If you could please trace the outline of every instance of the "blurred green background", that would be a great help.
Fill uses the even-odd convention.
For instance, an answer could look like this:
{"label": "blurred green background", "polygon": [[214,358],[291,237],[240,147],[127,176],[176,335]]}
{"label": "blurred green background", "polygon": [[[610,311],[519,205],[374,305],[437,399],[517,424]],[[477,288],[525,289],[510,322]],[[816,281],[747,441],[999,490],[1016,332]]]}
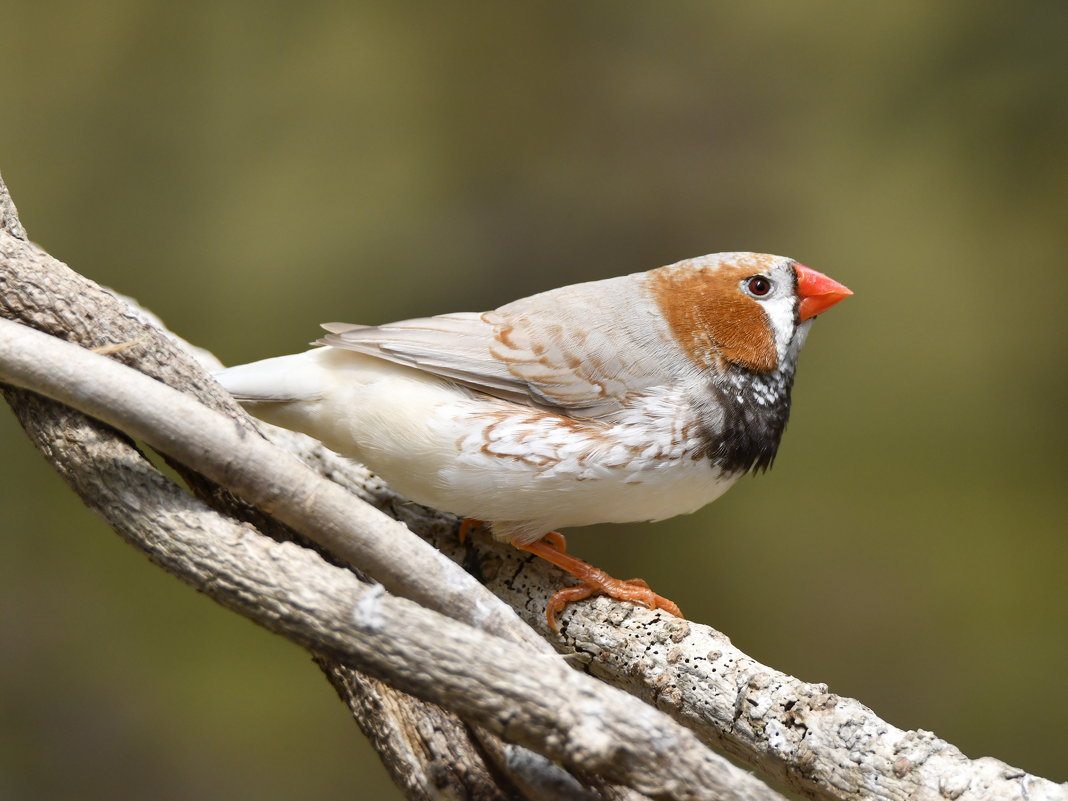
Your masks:
{"label": "blurred green background", "polygon": [[[1068,586],[1066,564],[1068,409],[1068,6],[1062,2],[813,3],[538,3],[0,2],[0,167],[32,238],[80,272],[143,301],[181,334],[234,363],[302,349],[323,321],[379,322],[446,311],[482,310],[555,285],[642,270],[711,251],[754,250],[788,254],[848,284],[857,294],[818,322],[802,357],[792,422],[775,468],[690,518],[574,534],[572,549],[622,576],[638,575],[765,663],[859,698],[899,727],[931,729],[973,756],[992,755],[1057,781],[1068,780],[1063,721],[1068,713]],[[147,563],[81,507],[4,412],[0,417],[0,798],[137,798],[381,799],[398,797],[342,706],[303,653],[203,599]]]}

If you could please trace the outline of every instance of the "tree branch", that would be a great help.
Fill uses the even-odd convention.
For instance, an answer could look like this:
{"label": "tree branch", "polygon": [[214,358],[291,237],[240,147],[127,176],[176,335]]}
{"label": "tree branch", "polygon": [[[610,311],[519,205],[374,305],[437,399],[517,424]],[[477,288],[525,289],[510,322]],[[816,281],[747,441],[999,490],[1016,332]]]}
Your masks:
{"label": "tree branch", "polygon": [[[130,519],[111,523],[166,567],[225,604],[320,653],[329,654],[459,712],[465,718],[561,761],[582,775],[596,774],[660,797],[696,798],[735,789],[736,797],[770,797],[749,777],[725,773],[690,734],[645,706],[591,682],[542,650],[519,623],[487,602],[467,616],[524,645],[515,645],[368,587],[306,549],[261,538],[248,526],[223,519],[145,466],[139,454],[106,428],[93,425],[77,439],[42,444],[58,452],[87,447],[94,437],[114,451],[108,454],[122,483],[100,488],[72,469],[71,481],[85,497],[110,498]],[[567,614],[558,647],[575,649],[589,671],[657,705],[708,743],[718,744],[750,766],[815,798],[1068,798],[1068,788],[1026,774],[992,759],[968,760],[957,749],[926,732],[904,732],[882,721],[860,704],[767,668],[735,650],[724,636],[704,626],[662,618],[650,611],[599,599],[574,606]],[[179,454],[187,464],[247,490],[291,524],[344,549],[348,537],[402,536],[395,523],[362,511],[354,513],[355,529],[305,520],[307,510],[275,508],[284,496],[324,504],[332,513],[351,514],[335,491],[301,483],[295,497],[277,473],[261,486],[247,465],[267,454],[246,423],[211,423],[214,435],[231,437],[229,448],[242,448],[239,466],[233,449],[221,462],[210,441],[182,450],[210,412],[188,398],[141,385],[109,360],[78,350],[41,370],[27,364],[62,342],[33,339],[33,359],[20,359],[20,346],[7,347],[0,357],[12,380],[46,390]],[[273,433],[272,438],[303,450],[303,459],[426,533],[477,573],[535,626],[541,626],[544,597],[558,579],[555,570],[481,537],[462,547],[451,540],[452,519],[402,502],[367,473],[295,435]],[[93,328],[76,309],[89,298],[54,292],[41,277],[51,259],[25,242],[0,181],[0,313],[85,333]],[[111,400],[127,384],[192,427],[174,431],[135,404],[121,411]],[[165,372],[170,341],[157,332],[163,344],[137,342],[111,355]],[[449,600],[463,598],[450,578],[443,587],[414,583],[421,600],[457,612]],[[197,390],[234,415],[233,405],[204,378]],[[394,589],[408,592],[404,569],[386,563],[384,574]],[[408,640],[421,624],[450,641]],[[432,671],[440,662],[456,670],[442,677]],[[76,374],[64,371],[67,358],[83,365]],[[456,571],[418,552],[437,570]],[[562,708],[556,699],[563,693],[572,707]],[[29,402],[25,393],[16,393],[16,405]],[[20,330],[7,343],[27,341]],[[24,300],[37,294],[35,312]],[[112,346],[133,341],[111,336]],[[226,525],[215,530],[210,514]]]}

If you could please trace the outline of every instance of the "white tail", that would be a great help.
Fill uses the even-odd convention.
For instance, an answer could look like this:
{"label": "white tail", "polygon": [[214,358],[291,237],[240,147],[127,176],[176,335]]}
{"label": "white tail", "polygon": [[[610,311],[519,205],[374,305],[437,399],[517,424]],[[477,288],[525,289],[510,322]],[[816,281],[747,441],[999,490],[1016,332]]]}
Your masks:
{"label": "white tail", "polygon": [[303,353],[267,359],[214,372],[213,377],[239,401],[266,402],[283,402],[318,399],[322,394],[322,368],[314,356],[320,351],[316,350]]}

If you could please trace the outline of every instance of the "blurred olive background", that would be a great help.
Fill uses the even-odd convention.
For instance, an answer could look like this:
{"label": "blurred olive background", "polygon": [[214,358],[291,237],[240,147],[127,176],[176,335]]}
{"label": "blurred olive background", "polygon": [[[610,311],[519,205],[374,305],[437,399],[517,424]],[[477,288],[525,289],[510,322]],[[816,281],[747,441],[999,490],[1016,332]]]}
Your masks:
{"label": "blurred olive background", "polygon": [[[1060,2],[816,3],[541,3],[15,2],[0,0],[0,167],[32,238],[84,275],[139,299],[184,336],[234,363],[303,349],[322,321],[380,322],[447,311],[482,310],[555,285],[641,270],[712,251],[754,250],[788,254],[848,284],[857,295],[818,321],[801,362],[792,422],[773,472],[741,483],[702,513],[665,522],[574,533],[572,549],[622,576],[639,575],[763,662],[860,699],[899,727],[931,729],[973,756],[990,755],[1058,781],[1068,780],[1063,721],[1068,712],[1067,428],[1068,388],[1068,6]],[[0,798],[398,798],[343,707],[303,653],[207,601],[152,566],[84,510],[5,414],[0,414],[0,643]]]}

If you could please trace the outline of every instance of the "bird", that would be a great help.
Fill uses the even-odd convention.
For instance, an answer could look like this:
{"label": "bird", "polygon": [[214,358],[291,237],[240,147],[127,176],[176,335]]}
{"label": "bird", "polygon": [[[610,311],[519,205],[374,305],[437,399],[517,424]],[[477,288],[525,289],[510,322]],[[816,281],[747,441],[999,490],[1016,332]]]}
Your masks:
{"label": "bird", "polygon": [[558,590],[547,603],[546,622],[557,631],[557,614],[572,602],[597,593],[683,616],[677,605],[652,591],[642,579],[620,580],[568,553],[561,529],[597,524],[653,521],[693,512],[718,498],[745,473],[766,471],[774,460],[787,422],[797,358],[814,318],[853,293],[842,284],[787,257],[746,251],[700,256],[647,271],[550,289],[485,312],[450,313],[378,325],[328,323],[311,350],[227,368],[214,376],[248,411],[267,422],[308,434],[335,451],[363,463],[405,498],[463,517],[462,533],[484,522],[496,538],[544,558],[578,578],[582,584]]}

